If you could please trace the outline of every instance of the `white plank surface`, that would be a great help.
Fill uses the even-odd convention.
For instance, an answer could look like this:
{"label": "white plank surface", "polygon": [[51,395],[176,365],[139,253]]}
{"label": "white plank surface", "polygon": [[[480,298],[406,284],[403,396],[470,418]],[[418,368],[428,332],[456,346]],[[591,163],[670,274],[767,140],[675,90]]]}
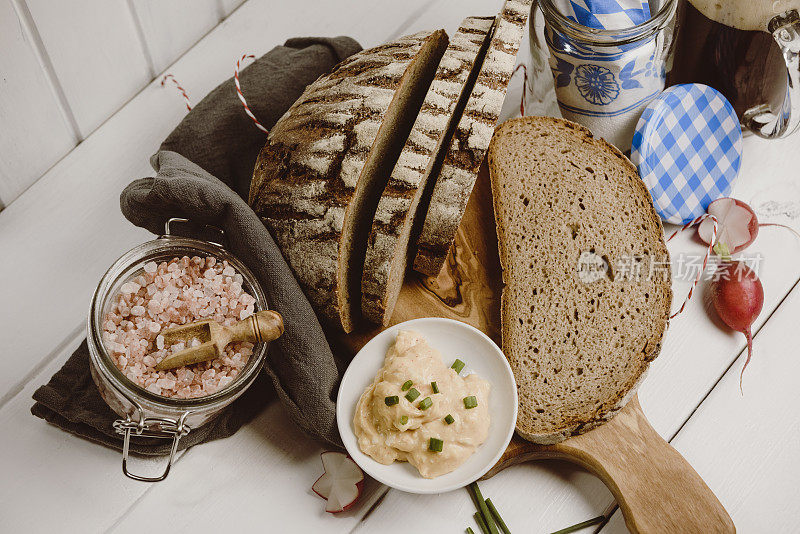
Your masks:
{"label": "white plank surface", "polygon": [[10,203],[77,143],[77,136],[64,119],[55,90],[38,54],[36,36],[32,34],[25,19],[25,13],[17,13],[11,0],[0,0],[0,126],[0,208]]}
{"label": "white plank surface", "polygon": [[160,73],[220,22],[220,7],[217,0],[132,0],[135,13],[141,25],[145,44],[149,52],[155,73]]}
{"label": "white plank surface", "polygon": [[219,7],[221,18],[224,18],[231,14],[232,12],[242,4],[244,0],[217,0]]}
{"label": "white plank surface", "polygon": [[[800,286],[796,286],[783,303],[779,311],[754,338],[754,355],[744,375],[743,396],[739,391],[739,376],[746,357],[746,351],[742,352],[697,411],[671,442],[691,463],[717,494],[741,533],[772,532],[797,532],[800,470],[800,418],[797,379],[800,368],[796,344],[790,333],[796,331],[800,310]],[[602,533],[622,533],[627,531],[618,511]]]}
{"label": "white plank surface", "polygon": [[364,493],[355,507],[345,513],[333,515],[324,511],[325,502],[311,490],[312,483],[323,473],[320,457],[321,449],[294,426],[278,403],[272,403],[258,418],[231,437],[194,448],[186,452],[175,468],[185,476],[173,476],[151,488],[118,522],[111,531],[137,533],[143,524],[155,524],[165,531],[223,532],[234,525],[238,531],[288,532],[348,532],[356,526],[360,518],[383,492],[383,488],[371,480],[367,482]]}
{"label": "white plank surface", "polygon": [[76,120],[82,138],[84,138],[146,85],[152,76],[147,64],[141,42],[137,34],[129,6],[125,0],[73,0],[69,2],[55,2],[47,0],[26,0],[29,9]]}
{"label": "white plank surface", "polygon": [[[1,422],[25,427],[25,432],[0,433],[0,450],[13,453],[0,455],[0,469],[11,479],[36,478],[21,491],[9,486],[0,496],[0,507],[6,524],[37,531],[58,528],[64,515],[32,513],[32,496],[57,490],[58,511],[73,510],[71,527],[79,531],[97,531],[113,525],[143,495],[161,487],[124,480],[119,468],[120,455],[66,434],[29,416],[30,394],[61,366],[74,344],[53,352],[65,339],[78,337],[88,308],[89,297],[103,271],[121,252],[150,237],[121,218],[118,206],[118,193],[131,179],[152,174],[146,159],[185,113],[180,98],[154,81],[60,162],[16,202],[0,213],[0,250],[19,261],[0,263],[0,277],[13,282],[0,284],[0,339],[8,340],[7,353],[22,356],[0,360]],[[244,49],[260,55],[293,35],[326,34],[351,34],[365,44],[376,44],[410,20],[405,9],[425,6],[424,0],[413,0],[400,6],[390,1],[375,3],[365,11],[377,22],[365,26],[359,19],[342,20],[335,15],[341,10],[354,11],[360,3],[354,0],[320,9],[314,0],[305,0],[306,9],[287,3],[282,13],[268,0],[250,0],[170,68],[193,95],[203,95],[231,73],[236,58]],[[313,524],[324,519],[349,531],[358,515],[368,508],[369,498],[348,518],[326,517],[322,501],[307,492],[321,469],[315,456],[320,449],[297,435],[276,404],[249,430],[238,433],[233,441],[249,452],[240,453],[230,440],[198,449],[198,465],[227,464],[234,455],[243,459],[229,466],[243,482],[241,499],[252,498],[243,519],[252,525],[256,517],[263,517],[265,503],[276,502],[314,502],[313,507],[301,509],[299,517],[309,516]],[[269,433],[288,436],[276,450],[289,450],[300,442],[293,468],[282,475],[292,486],[272,485],[266,474],[281,473],[276,459],[264,448],[263,471],[251,470],[252,451]],[[198,505],[193,521],[200,528],[221,522],[218,508]],[[52,321],[45,333],[35,325],[43,307],[51,312]],[[211,485],[199,485],[190,477],[174,477],[176,482],[204,489],[222,499]],[[170,507],[160,509],[166,521],[181,521]],[[144,511],[156,511],[163,491]],[[29,472],[28,460],[37,463],[37,470]],[[126,528],[130,521],[124,518],[116,526]],[[296,518],[288,508],[285,517]],[[83,488],[91,480],[91,491]],[[240,504],[229,501],[234,510]]]}
{"label": "white plank surface", "polygon": [[[9,531],[61,531],[68,516],[70,530],[86,532],[110,529],[129,532],[142,523],[159,525],[157,530],[204,531],[227,529],[305,532],[357,530],[361,532],[457,531],[471,523],[472,506],[464,490],[423,499],[391,491],[362,524],[358,521],[383,490],[374,485],[354,512],[344,517],[329,517],[309,488],[321,471],[317,448],[295,430],[275,403],[232,438],[198,447],[181,457],[168,481],[153,486],[126,480],[119,471],[119,454],[71,436],[29,416],[30,393],[52,375],[79,340],[90,294],[103,270],[123,251],[149,237],[122,219],[117,202],[118,193],[131,178],[152,174],[146,159],[185,112],[178,96],[152,82],[0,215],[0,250],[17,261],[0,263],[0,299],[0,336],[10,357],[0,360],[0,426],[20,430],[0,433],[0,468],[7,480],[22,481],[0,488],[0,513]],[[735,433],[757,417],[762,430],[797,423],[793,415],[755,402],[750,413],[719,389],[739,374],[737,365],[713,388],[743,347],[743,337],[722,330],[699,297],[671,327],[663,350],[640,393],[645,412],[661,434],[669,439],[694,412],[675,441],[732,512],[742,531],[787,531],[800,521],[800,511],[775,495],[776,490],[797,497],[788,481],[797,480],[797,433],[789,434],[789,443],[756,457],[763,441],[752,432]],[[335,2],[250,0],[169,68],[197,99],[230,74],[234,60],[244,51],[260,54],[292,35],[353,35],[366,47],[416,29],[444,27],[451,31],[464,16],[496,12],[501,1],[427,0],[364,2],[357,0]],[[564,462],[519,465],[482,484],[485,496],[491,496],[516,532],[548,532],[600,514],[612,501],[610,493],[594,476]],[[800,215],[800,184],[789,156],[800,148],[800,135],[783,141],[746,140],[744,166],[735,194],[754,205],[767,221],[796,223]],[[800,245],[780,229],[765,228],[751,251],[764,254],[761,274],[767,298],[758,326],[762,325],[797,280]],[[757,338],[778,338],[797,321],[796,289]],[[686,235],[670,245],[670,252],[699,254],[703,248]],[[768,400],[771,392],[757,377],[758,357],[749,370],[753,393]],[[796,412],[799,398],[786,388],[786,397],[773,397]],[[43,310],[53,317],[52,327],[43,333],[37,324]],[[54,503],[45,515],[31,505],[44,496]],[[688,289],[688,280],[675,282],[676,300]],[[791,347],[775,343],[771,363]],[[726,458],[743,463],[733,476]],[[519,94],[521,79],[516,77],[509,98]],[[233,9],[235,1],[220,0],[221,9]],[[789,316],[770,335],[771,322]],[[512,114],[518,102],[507,102],[505,115]],[[729,451],[729,443],[740,445],[741,456]],[[780,467],[788,463],[793,467],[785,477]]]}
{"label": "white plank surface", "polygon": [[[83,339],[83,334],[69,341],[63,349],[63,355],[52,362],[30,381],[21,392],[0,410],[0,424],[4,430],[0,434],[0,465],[5,481],[0,487],[0,511],[3,532],[101,532],[115,523],[124,509],[148,488],[143,484],[122,476],[120,453],[66,433],[30,415],[31,394],[61,367],[63,360]],[[137,460],[131,468],[146,473],[154,473],[163,468],[163,459]]]}

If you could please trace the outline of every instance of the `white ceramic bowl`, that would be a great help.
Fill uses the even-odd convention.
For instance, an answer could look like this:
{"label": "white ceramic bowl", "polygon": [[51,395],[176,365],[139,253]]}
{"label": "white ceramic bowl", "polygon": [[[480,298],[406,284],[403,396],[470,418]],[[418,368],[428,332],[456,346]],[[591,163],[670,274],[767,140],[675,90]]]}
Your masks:
{"label": "white ceramic bowl", "polygon": [[[483,476],[499,459],[509,443],[515,428],[518,402],[516,384],[510,367],[503,353],[490,338],[472,326],[454,320],[442,318],[422,318],[395,325],[380,333],[366,344],[353,359],[343,377],[337,398],[337,420],[340,433],[348,453],[365,472],[377,480],[391,487],[412,493],[427,494],[447,492],[467,485]],[[393,343],[399,330],[413,330],[423,335],[432,347],[440,351],[446,363],[457,358],[466,363],[465,372],[475,372],[491,384],[489,413],[491,420],[488,438],[466,462],[452,472],[432,479],[424,479],[415,468],[406,462],[395,462],[390,465],[382,465],[360,451],[354,431],[353,422],[357,402],[383,365],[386,353]]]}

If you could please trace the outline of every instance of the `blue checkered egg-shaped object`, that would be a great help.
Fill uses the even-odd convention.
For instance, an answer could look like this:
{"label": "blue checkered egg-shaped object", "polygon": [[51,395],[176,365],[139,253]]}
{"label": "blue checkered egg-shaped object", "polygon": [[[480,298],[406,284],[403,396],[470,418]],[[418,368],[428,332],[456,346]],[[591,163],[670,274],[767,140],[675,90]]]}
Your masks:
{"label": "blue checkered egg-shaped object", "polygon": [[664,221],[679,224],[685,223],[705,213],[709,204],[717,198],[729,196],[741,165],[742,135],[737,115],[726,98],[715,89],[701,84],[682,84],[666,89],[646,107],[637,124],[632,142],[631,159],[649,190],[658,213]]}

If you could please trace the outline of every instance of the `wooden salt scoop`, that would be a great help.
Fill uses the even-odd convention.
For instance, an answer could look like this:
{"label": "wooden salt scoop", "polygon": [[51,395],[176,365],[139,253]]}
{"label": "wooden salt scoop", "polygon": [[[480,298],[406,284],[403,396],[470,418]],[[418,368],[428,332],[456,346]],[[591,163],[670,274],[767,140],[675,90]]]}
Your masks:
{"label": "wooden salt scoop", "polygon": [[211,360],[219,357],[227,345],[233,342],[248,342],[255,343],[272,341],[281,336],[284,330],[281,314],[271,310],[258,311],[258,312],[231,326],[224,326],[211,319],[198,321],[185,325],[173,327],[163,331],[165,346],[173,345],[180,342],[189,343],[193,339],[199,339],[202,344],[187,348],[165,358],[155,366],[155,370],[160,371]]}

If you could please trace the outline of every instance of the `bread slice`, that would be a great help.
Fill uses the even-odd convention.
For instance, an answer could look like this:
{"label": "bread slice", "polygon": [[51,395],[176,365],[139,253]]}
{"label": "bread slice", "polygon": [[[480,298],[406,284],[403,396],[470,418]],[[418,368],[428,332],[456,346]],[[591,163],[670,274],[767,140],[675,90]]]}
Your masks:
{"label": "bread slice", "polygon": [[298,100],[273,127],[257,160],[250,192],[250,204],[272,232],[283,254],[318,314],[328,323],[350,332],[359,316],[361,277],[368,234],[378,201],[413,124],[448,42],[446,32],[421,32],[356,54],[345,60],[331,73],[321,77],[307,88]]}
{"label": "bread slice", "polygon": [[532,0],[507,0],[498,16],[490,45],[482,65],[472,94],[457,128],[432,193],[428,210],[417,244],[417,250],[413,266],[416,271],[431,276],[436,276],[444,263],[455,237],[503,105],[509,81],[513,72],[520,43]]}
{"label": "bread slice", "polygon": [[649,195],[634,166],[618,150],[580,125],[556,118],[526,117],[504,122],[495,132],[488,155],[504,287],[501,306],[503,350],[513,369],[519,391],[518,433],[528,440],[549,445],[588,430],[611,418],[628,400],[659,350],[669,315],[672,295],[668,253],[663,237],[661,224]]}
{"label": "bread slice", "polygon": [[361,285],[361,309],[364,317],[376,323],[388,324],[401,289],[408,261],[408,247],[418,210],[430,176],[436,174],[440,168],[442,147],[447,146],[475,79],[470,73],[487,41],[487,36],[494,19],[470,17],[464,20],[445,52],[412,129],[379,202],[368,241]]}

